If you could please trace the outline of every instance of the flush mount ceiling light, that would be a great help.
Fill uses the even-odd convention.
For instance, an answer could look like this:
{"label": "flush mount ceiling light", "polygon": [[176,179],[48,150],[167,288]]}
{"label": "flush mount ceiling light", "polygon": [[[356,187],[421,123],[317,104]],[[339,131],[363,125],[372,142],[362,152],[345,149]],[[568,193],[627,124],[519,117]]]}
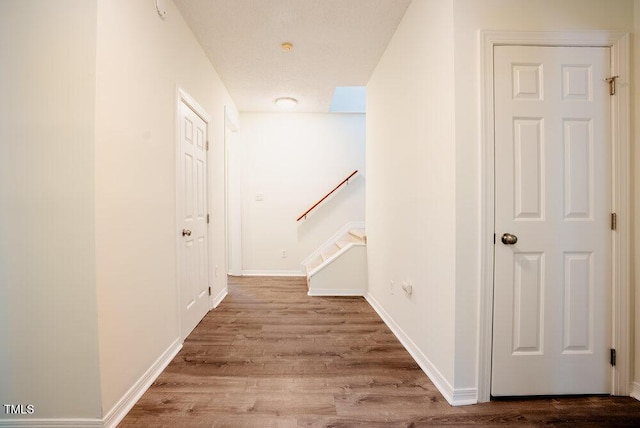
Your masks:
{"label": "flush mount ceiling light", "polygon": [[284,109],[288,109],[292,108],[296,106],[298,102],[297,99],[290,97],[281,97],[276,99],[275,100],[275,104],[279,107]]}
{"label": "flush mount ceiling light", "polygon": [[293,44],[289,42],[285,42],[281,44],[281,47],[284,52],[290,52],[293,48]]}

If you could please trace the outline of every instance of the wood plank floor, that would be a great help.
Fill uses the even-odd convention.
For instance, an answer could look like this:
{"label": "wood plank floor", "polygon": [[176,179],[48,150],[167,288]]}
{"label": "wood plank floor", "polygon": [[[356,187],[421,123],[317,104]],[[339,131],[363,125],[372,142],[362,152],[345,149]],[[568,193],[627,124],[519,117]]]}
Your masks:
{"label": "wood plank floor", "polygon": [[118,427],[341,427],[354,426],[377,427],[459,426],[473,425],[490,426],[640,426],[640,402],[628,397],[599,397],[498,401],[471,406],[451,407],[364,299],[307,297],[305,280],[300,278],[230,278],[228,297],[200,323],[184,343],[184,347]]}

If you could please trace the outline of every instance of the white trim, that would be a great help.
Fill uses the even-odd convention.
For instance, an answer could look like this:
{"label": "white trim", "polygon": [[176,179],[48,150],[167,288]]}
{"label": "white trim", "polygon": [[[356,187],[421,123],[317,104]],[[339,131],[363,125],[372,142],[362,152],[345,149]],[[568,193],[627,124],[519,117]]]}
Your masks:
{"label": "white trim", "polygon": [[476,388],[461,388],[455,389],[454,387],[450,404],[454,406],[460,406],[473,405],[478,403],[478,392]]}
{"label": "white trim", "polygon": [[[231,108],[225,104],[224,109],[225,124],[224,131],[224,177],[225,183],[224,187],[225,195],[224,209],[225,217],[225,274],[232,275],[240,274],[242,270],[242,224],[241,191],[237,194],[231,192],[232,184],[230,177],[230,172],[231,168],[235,164],[230,162],[231,145],[229,139],[229,133],[237,134],[239,130],[237,115],[235,118],[230,115]],[[231,204],[230,200],[234,202],[234,206],[239,205],[239,212],[236,212],[234,217],[230,216]],[[237,227],[241,233],[238,234],[234,233]],[[233,217],[233,223],[229,220]],[[236,115],[237,111],[233,110]]]}
{"label": "white trim", "polygon": [[305,277],[304,273],[300,271],[278,270],[242,270],[242,276],[259,276],[276,277],[280,276],[289,277]]}
{"label": "white trim", "polygon": [[496,45],[586,46],[611,47],[614,71],[619,77],[616,96],[612,97],[612,121],[614,160],[613,179],[614,208],[618,215],[618,230],[614,233],[613,326],[613,347],[617,349],[618,363],[612,375],[612,393],[616,395],[627,395],[630,376],[630,346],[631,342],[629,266],[630,236],[630,194],[629,190],[630,170],[630,141],[629,33],[616,31],[556,32],[502,32],[480,31],[480,71],[481,75],[480,96],[482,165],[481,174],[481,215],[481,254],[482,272],[479,298],[478,347],[478,402],[490,401],[493,294],[494,236],[494,175],[493,50]]}
{"label": "white trim", "polygon": [[631,386],[631,391],[630,396],[640,401],[640,383],[636,382],[633,382]]}
{"label": "white trim", "polygon": [[0,420],[0,427],[22,427],[45,428],[53,427],[64,428],[71,428],[75,427],[84,428],[103,428],[103,421],[100,419],[81,419],[77,418],[61,419],[38,419],[32,418],[26,419],[4,419]]}
{"label": "white trim", "polygon": [[212,298],[212,308],[216,308],[224,299],[228,294],[228,287],[226,287],[218,293],[219,294]]}
{"label": "white trim", "polygon": [[124,418],[137,402],[174,358],[183,346],[180,342],[180,338],[176,338],[174,341],[137,381],[133,385],[118,402],[106,415],[103,420],[103,426],[107,428],[116,427]]}
{"label": "white trim", "polygon": [[629,395],[632,376],[632,326],[631,321],[632,311],[631,307],[632,303],[630,285],[631,208],[630,183],[632,174],[631,170],[630,131],[631,127],[630,106],[630,45],[628,33],[620,33],[619,38],[611,45],[613,73],[620,77],[616,86],[616,95],[612,97],[613,165],[613,209],[617,214],[617,229],[613,234],[613,317],[612,346],[616,351],[616,365],[613,371],[612,395]]}
{"label": "white trim", "polygon": [[226,104],[224,107],[225,125],[228,128],[233,132],[239,132],[239,119],[237,110],[236,110]]}
{"label": "white trim", "polygon": [[205,109],[201,107],[199,103],[183,89],[180,87],[177,88],[178,94],[178,103],[183,102],[193,111],[208,125],[211,121],[211,116],[207,113]]}
{"label": "white trim", "polygon": [[474,388],[454,389],[444,376],[438,370],[413,342],[409,337],[395,322],[369,292],[364,296],[367,301],[389,328],[392,332],[405,348],[447,401],[451,406],[457,406],[473,404],[477,403],[477,390]]}

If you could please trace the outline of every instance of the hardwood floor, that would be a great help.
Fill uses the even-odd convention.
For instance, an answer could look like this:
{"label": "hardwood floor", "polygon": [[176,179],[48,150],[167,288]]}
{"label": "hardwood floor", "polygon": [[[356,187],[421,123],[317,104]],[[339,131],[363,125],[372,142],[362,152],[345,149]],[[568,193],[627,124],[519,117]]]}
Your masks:
{"label": "hardwood floor", "polygon": [[451,407],[364,299],[307,297],[305,280],[300,278],[229,278],[229,294],[219,307],[209,313],[184,343],[184,347],[118,427],[340,427],[353,426],[376,427],[461,426],[469,425],[494,426],[640,426],[640,402],[627,397],[556,398],[493,402],[470,406]]}

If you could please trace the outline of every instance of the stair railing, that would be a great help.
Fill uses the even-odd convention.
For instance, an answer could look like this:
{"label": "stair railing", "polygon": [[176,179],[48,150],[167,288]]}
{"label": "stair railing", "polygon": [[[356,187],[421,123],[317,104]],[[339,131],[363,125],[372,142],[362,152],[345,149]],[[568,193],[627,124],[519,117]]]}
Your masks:
{"label": "stair railing", "polygon": [[335,187],[328,193],[308,209],[304,213],[298,217],[296,221],[299,221],[304,218],[306,219],[307,215],[337,190],[344,185],[348,183],[351,178],[358,173],[358,170],[355,170],[346,178]]}

